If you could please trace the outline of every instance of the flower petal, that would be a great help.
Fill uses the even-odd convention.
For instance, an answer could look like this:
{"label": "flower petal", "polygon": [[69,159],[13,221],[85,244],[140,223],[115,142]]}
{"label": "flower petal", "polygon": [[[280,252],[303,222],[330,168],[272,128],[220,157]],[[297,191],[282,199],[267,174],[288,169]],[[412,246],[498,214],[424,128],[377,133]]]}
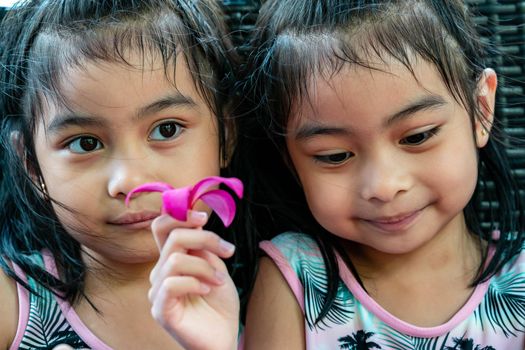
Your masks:
{"label": "flower petal", "polygon": [[238,178],[225,178],[217,176],[211,176],[200,181],[193,186],[189,186],[177,189],[166,183],[158,182],[147,183],[137,187],[130,191],[126,197],[125,203],[128,205],[132,195],[135,193],[146,192],[162,192],[162,212],[170,215],[176,219],[182,221],[187,220],[187,211],[200,199],[208,205],[213,210],[214,210],[226,226],[230,225],[235,215],[236,207],[235,202],[231,194],[226,191],[215,188],[217,185],[223,184],[230,188],[240,199],[243,195],[243,184]]}
{"label": "flower petal", "polygon": [[234,191],[239,198],[242,198],[243,194],[243,185],[240,179],[234,178],[227,178],[216,176],[212,176],[204,179],[200,181],[192,187],[191,200],[192,205],[211,187],[218,186],[219,184],[223,184],[227,186]]}
{"label": "flower petal", "polygon": [[166,183],[160,182],[152,182],[150,183],[146,183],[135,188],[130,191],[127,195],[125,201],[126,206],[130,205],[129,204],[129,201],[134,193],[147,192],[165,192],[165,191],[173,189],[174,188],[170,185]]}
{"label": "flower petal", "polygon": [[214,189],[216,190],[211,190],[201,195],[199,199],[206,203],[209,207],[215,211],[226,227],[230,225],[235,215],[236,207],[235,201],[229,193],[223,190],[219,189]]}
{"label": "flower petal", "polygon": [[162,196],[163,206],[163,212],[167,213],[176,219],[180,221],[186,221],[187,217],[187,212],[190,207],[190,199],[191,187],[190,186],[170,190],[164,192]]}

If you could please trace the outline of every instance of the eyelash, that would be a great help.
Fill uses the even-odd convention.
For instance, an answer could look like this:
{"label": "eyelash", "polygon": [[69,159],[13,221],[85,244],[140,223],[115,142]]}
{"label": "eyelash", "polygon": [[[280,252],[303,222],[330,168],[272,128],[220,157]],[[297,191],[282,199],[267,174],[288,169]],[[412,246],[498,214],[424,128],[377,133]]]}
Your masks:
{"label": "eyelash", "polygon": [[[79,136],[73,139],[66,143],[66,148],[68,148],[72,153],[79,154],[84,154],[93,152],[103,148],[103,146],[101,142],[96,138],[92,136],[82,135],[84,136]],[[85,144],[83,145],[80,143],[83,141],[88,141],[86,140],[94,141],[94,143],[95,147],[93,149],[89,149],[87,150],[84,148]],[[81,149],[80,151],[76,151],[72,148],[77,144]]]}
{"label": "eyelash", "polygon": [[[342,164],[352,157],[354,154],[351,152],[339,152],[337,153],[330,154],[324,155],[315,155],[314,158],[315,161],[318,162],[331,165],[338,165]],[[329,158],[334,157],[337,156],[343,156],[343,158],[334,160],[333,160]]]}
{"label": "eyelash", "polygon": [[[148,137],[148,140],[153,141],[163,141],[170,140],[177,137],[184,131],[184,127],[180,123],[173,121],[165,121],[160,123],[153,128]],[[72,139],[65,144],[65,148],[69,149],[72,153],[79,154],[85,154],[89,153],[94,152],[103,148],[102,142],[95,137],[86,135],[81,135],[83,136],[78,136]],[[161,135],[161,137],[167,137],[161,140],[152,138],[151,136],[156,129],[163,126],[169,125],[174,123],[175,127],[174,135],[169,136],[165,136]],[[82,144],[82,141],[88,141],[92,144]]]}
{"label": "eyelash", "polygon": [[[421,132],[411,135],[408,136],[400,140],[400,144],[404,145],[413,146],[417,146],[422,144],[429,140],[431,138],[435,136],[440,132],[441,128],[440,127],[436,127],[430,130]],[[425,137],[421,140],[413,143],[406,142],[410,138],[414,137],[417,136],[423,136]]]}
{"label": "eyelash", "polygon": [[[148,140],[153,141],[164,141],[171,140],[178,137],[185,130],[184,126],[180,123],[176,121],[172,120],[168,120],[160,123],[155,126],[150,133],[148,137]],[[165,137],[166,138],[160,140],[152,138],[152,133],[153,135],[154,131],[161,127],[165,126],[169,126],[173,125],[175,126],[175,130],[173,134],[174,135],[167,136],[161,135],[161,137]],[[158,133],[161,133],[160,129]]]}
{"label": "eyelash", "polygon": [[[400,144],[411,146],[418,146],[424,143],[439,133],[441,129],[440,127],[436,127],[432,129],[427,131],[417,133],[406,137],[401,140]],[[345,163],[349,159],[355,155],[351,152],[339,152],[331,154],[323,155],[314,155],[314,161],[322,163],[332,165],[339,165]],[[416,136],[423,136],[423,139],[412,143],[406,141],[410,138],[415,137]],[[340,157],[337,159],[330,159],[333,157]],[[340,158],[341,155],[344,158]]]}

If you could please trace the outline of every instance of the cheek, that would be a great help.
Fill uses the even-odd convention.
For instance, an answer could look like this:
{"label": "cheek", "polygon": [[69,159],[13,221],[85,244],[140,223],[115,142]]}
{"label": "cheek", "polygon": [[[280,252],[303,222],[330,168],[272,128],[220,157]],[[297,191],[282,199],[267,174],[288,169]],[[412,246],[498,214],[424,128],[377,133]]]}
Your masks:
{"label": "cheek", "polygon": [[327,179],[320,181],[312,181],[312,178],[305,181],[303,186],[308,205],[312,213],[318,222],[324,227],[328,229],[339,222],[339,221],[348,219],[351,212],[350,204],[352,203],[349,197],[349,190],[343,186],[331,181]]}
{"label": "cheek", "polygon": [[478,164],[475,152],[472,152],[472,156],[458,163],[455,174],[457,174],[450,181],[449,189],[461,189],[458,191],[451,190],[456,195],[455,203],[463,203],[462,210],[467,204],[475,190],[478,179]]}
{"label": "cheek", "polygon": [[208,140],[203,143],[195,157],[191,162],[196,165],[199,164],[199,168],[203,169],[205,173],[206,172],[215,175],[219,175],[220,169],[220,149],[219,140],[217,135],[211,135]]}
{"label": "cheek", "polygon": [[[477,151],[473,144],[468,142],[458,143],[454,146],[435,156],[426,169],[426,178],[428,182],[432,182],[431,186],[439,191],[441,197],[448,207],[457,210],[462,210],[466,205],[470,199],[475,189],[477,182],[478,170]],[[439,173],[439,177],[434,175]]]}
{"label": "cheek", "polygon": [[187,135],[186,140],[183,145],[173,148],[170,154],[165,155],[164,159],[162,160],[163,164],[159,164],[159,169],[164,169],[161,171],[168,171],[167,175],[172,174],[169,176],[175,180],[174,184],[181,183],[184,185],[192,184],[204,177],[214,175],[219,175],[220,171],[220,146],[218,132],[214,122],[210,122],[199,127],[199,129]]}
{"label": "cheek", "polygon": [[86,235],[90,237],[101,236],[103,232],[98,232],[98,226],[93,220],[91,211],[86,206],[86,202],[83,206],[78,203],[68,203],[61,201],[61,205],[53,203],[53,208],[59,221],[67,232],[74,238],[81,243],[86,239]]}
{"label": "cheek", "polygon": [[173,187],[179,187],[193,185],[197,182],[206,177],[220,175],[220,160],[218,143],[210,143],[189,144],[183,148],[180,148],[162,158],[157,167],[157,174],[162,181],[170,183]]}
{"label": "cheek", "polygon": [[[441,158],[436,162],[436,166],[441,166],[439,173],[444,173],[445,176],[449,175],[451,181],[465,184],[468,183],[475,184],[477,180],[478,162],[477,149],[474,144],[474,141],[466,136],[463,140],[465,142],[458,142],[454,145],[451,145],[446,152],[448,154],[442,154]],[[455,185],[452,182],[451,185]]]}
{"label": "cheek", "polygon": [[67,166],[60,167],[58,164],[52,169],[42,170],[46,183],[47,190],[51,198],[75,210],[82,212],[99,203],[101,199],[102,190],[105,188],[103,184],[108,181],[102,169],[92,169],[92,171],[83,171],[81,172],[67,171]]}

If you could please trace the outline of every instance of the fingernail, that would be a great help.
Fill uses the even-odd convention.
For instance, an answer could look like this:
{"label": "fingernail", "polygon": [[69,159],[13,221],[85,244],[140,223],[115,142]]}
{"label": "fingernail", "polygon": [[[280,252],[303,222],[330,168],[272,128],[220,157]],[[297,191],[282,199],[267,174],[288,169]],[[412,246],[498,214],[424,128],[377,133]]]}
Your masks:
{"label": "fingernail", "polygon": [[200,292],[203,293],[209,293],[211,289],[208,285],[201,283],[200,286]]}
{"label": "fingernail", "polygon": [[190,211],[190,218],[201,221],[206,220],[208,215],[206,212],[198,211]]}
{"label": "fingernail", "polygon": [[219,271],[215,271],[215,276],[218,282],[222,283],[224,282],[226,278],[226,274],[223,272]]}
{"label": "fingernail", "polygon": [[235,251],[235,246],[232,244],[226,241],[221,239],[219,244],[222,251],[226,253],[233,253],[234,249]]}

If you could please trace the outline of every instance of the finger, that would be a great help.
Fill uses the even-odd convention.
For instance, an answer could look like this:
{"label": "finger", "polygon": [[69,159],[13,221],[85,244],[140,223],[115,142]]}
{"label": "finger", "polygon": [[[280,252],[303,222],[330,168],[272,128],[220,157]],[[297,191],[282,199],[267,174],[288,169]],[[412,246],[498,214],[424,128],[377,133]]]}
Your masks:
{"label": "finger", "polygon": [[205,225],[208,219],[207,213],[199,211],[188,210],[187,221],[180,221],[166,214],[161,215],[153,220],[152,225],[152,230],[154,237],[156,243],[159,249],[162,249],[169,234],[174,228],[199,228]]}
{"label": "finger", "polygon": [[176,303],[181,302],[181,298],[188,296],[206,295],[210,292],[211,288],[207,285],[192,277],[188,276],[177,276],[165,279],[156,293],[151,292],[147,294],[152,306],[152,314],[155,319],[160,320],[165,320],[167,316],[172,310]]}
{"label": "finger", "polygon": [[223,240],[220,236],[213,232],[205,230],[178,228],[171,231],[165,243],[162,253],[181,251],[185,252],[190,251],[206,250],[222,258],[227,258],[232,256],[235,250],[235,246],[227,241]]}
{"label": "finger", "polygon": [[198,251],[192,251],[192,253],[191,254],[202,259],[206,261],[207,264],[217,272],[222,272],[228,274],[228,270],[223,260],[216,255],[205,250],[202,250]]}
{"label": "finger", "polygon": [[178,228],[171,231],[161,250],[158,262],[152,272],[157,273],[158,268],[164,265],[170,255],[177,252],[186,253],[191,250],[194,256],[193,252],[199,250],[207,250],[214,254],[215,254],[222,258],[227,258],[233,255],[235,250],[235,246],[228,242],[222,239],[216,234],[210,231]]}
{"label": "finger", "polygon": [[229,279],[231,282],[231,277],[230,277],[228,269],[223,259],[222,259],[216,255],[205,250],[197,251],[194,254],[200,258],[206,261],[206,262],[214,271],[214,276],[219,283],[212,284],[218,286],[225,284]]}
{"label": "finger", "polygon": [[[205,259],[198,256],[194,256],[181,253],[172,253],[163,266],[153,271],[150,275],[150,280],[152,285],[151,289],[153,294],[156,294],[158,289],[162,286],[163,281],[171,277],[180,276],[190,276],[195,278],[206,284],[217,285],[221,285],[227,277],[223,270],[217,270]],[[214,255],[209,253],[206,255]]]}

